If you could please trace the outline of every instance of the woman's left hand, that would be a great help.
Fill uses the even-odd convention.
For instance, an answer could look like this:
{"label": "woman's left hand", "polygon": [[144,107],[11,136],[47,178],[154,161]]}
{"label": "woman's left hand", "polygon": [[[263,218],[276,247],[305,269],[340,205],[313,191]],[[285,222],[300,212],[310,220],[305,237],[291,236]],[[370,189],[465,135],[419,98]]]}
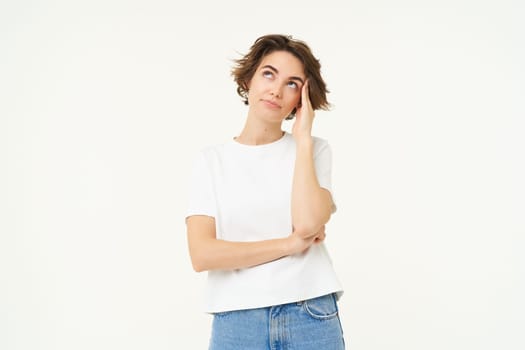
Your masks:
{"label": "woman's left hand", "polygon": [[303,86],[301,92],[301,107],[298,107],[296,111],[295,120],[294,124],[292,128],[292,133],[297,142],[298,141],[304,138],[310,138],[311,136],[313,121],[314,117],[314,113],[309,96],[309,84],[308,79]]}

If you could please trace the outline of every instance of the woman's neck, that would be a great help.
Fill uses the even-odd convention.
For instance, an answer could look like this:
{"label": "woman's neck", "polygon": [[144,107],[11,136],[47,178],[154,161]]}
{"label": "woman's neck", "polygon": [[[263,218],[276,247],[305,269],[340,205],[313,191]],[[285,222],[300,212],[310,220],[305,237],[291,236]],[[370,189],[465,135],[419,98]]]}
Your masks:
{"label": "woman's neck", "polygon": [[284,132],[281,128],[281,123],[271,124],[251,122],[248,118],[244,127],[239,136],[235,138],[237,142],[248,145],[261,145],[271,143],[276,141],[283,137]]}

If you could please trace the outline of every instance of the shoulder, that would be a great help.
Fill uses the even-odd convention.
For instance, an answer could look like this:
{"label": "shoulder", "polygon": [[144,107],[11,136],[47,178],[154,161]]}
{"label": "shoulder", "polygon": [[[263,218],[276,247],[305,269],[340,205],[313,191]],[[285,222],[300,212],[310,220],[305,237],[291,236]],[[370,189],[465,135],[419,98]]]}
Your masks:
{"label": "shoulder", "polygon": [[329,142],[324,138],[317,136],[312,136],[312,138],[314,146],[314,154],[317,154],[327,152],[331,152],[331,148]]}
{"label": "shoulder", "polygon": [[[329,146],[329,142],[324,138],[319,136],[313,135],[311,135],[314,146],[315,147],[324,147]],[[291,133],[288,135],[288,139],[295,145],[295,140],[292,134]]]}
{"label": "shoulder", "polygon": [[314,141],[314,144],[319,145],[328,145],[329,143],[326,139],[318,136],[312,136],[312,140]]}
{"label": "shoulder", "polygon": [[225,143],[221,143],[219,144],[215,144],[207,145],[203,146],[196,151],[196,157],[201,159],[203,158],[207,160],[212,159],[219,155],[224,153],[226,148],[227,148],[227,144]]}

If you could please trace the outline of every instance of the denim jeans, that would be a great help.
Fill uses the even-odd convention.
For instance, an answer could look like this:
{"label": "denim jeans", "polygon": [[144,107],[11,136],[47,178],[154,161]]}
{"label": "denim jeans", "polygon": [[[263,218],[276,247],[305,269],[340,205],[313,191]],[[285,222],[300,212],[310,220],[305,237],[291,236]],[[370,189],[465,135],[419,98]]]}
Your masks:
{"label": "denim jeans", "polygon": [[345,348],[342,329],[338,313],[337,304],[334,293],[303,301],[268,307],[253,309],[223,312],[214,314],[210,344],[209,350],[330,350],[341,350]]}

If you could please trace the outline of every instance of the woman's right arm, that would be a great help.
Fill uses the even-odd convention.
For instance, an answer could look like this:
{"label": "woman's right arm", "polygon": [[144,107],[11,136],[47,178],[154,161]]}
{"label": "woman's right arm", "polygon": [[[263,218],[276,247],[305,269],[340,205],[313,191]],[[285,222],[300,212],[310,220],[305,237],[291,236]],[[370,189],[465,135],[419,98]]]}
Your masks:
{"label": "woman's right arm", "polygon": [[186,219],[189,250],[194,270],[198,272],[217,269],[226,270],[245,268],[257,265],[275,260],[285,256],[302,252],[308,248],[311,244],[321,242],[324,238],[324,226],[316,236],[305,239],[294,233],[285,238],[274,239],[251,242],[234,242],[222,240],[216,238],[215,221],[213,217],[202,215],[193,215]]}

